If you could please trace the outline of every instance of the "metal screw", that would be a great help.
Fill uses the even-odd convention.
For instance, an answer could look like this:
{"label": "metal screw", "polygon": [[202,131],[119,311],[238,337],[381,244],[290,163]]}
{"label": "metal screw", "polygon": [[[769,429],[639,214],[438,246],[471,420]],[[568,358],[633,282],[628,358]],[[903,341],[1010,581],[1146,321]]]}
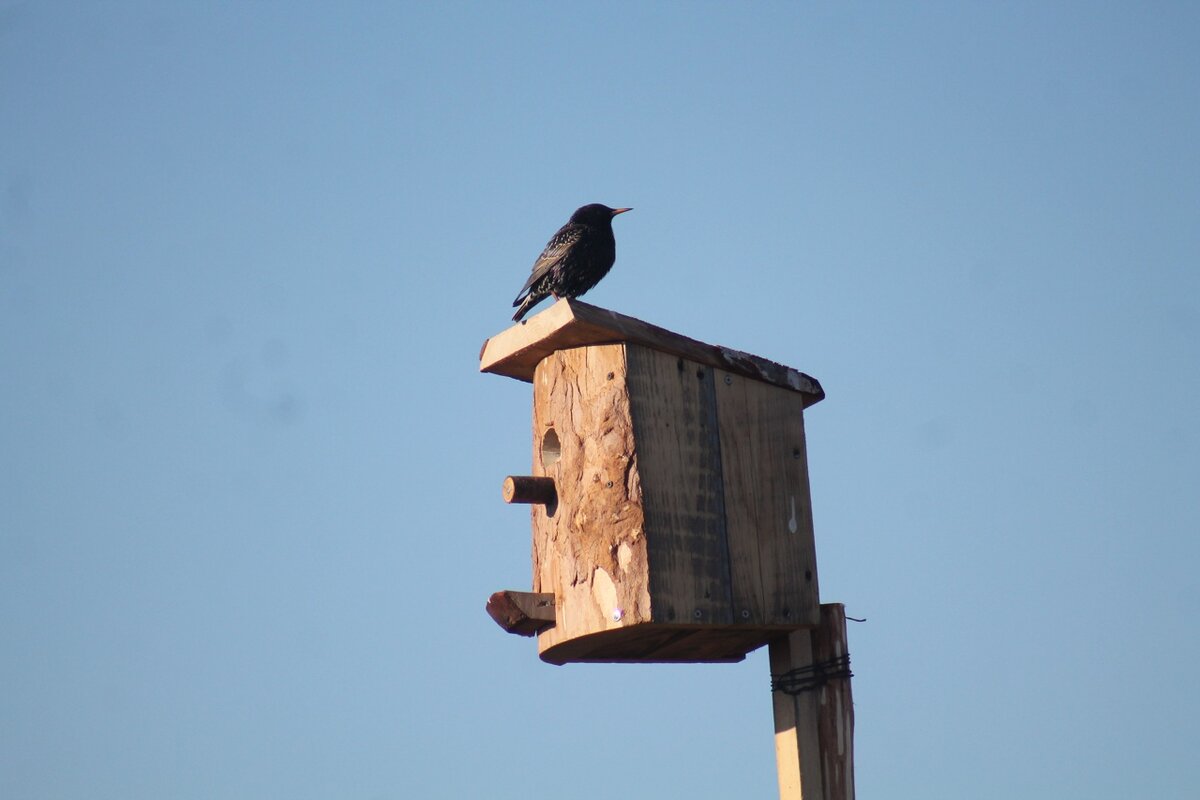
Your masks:
{"label": "metal screw", "polygon": [[700,619],[703,615],[703,611],[699,609],[695,609],[693,613],[693,615],[696,619]]}
{"label": "metal screw", "polygon": [[744,619],[749,619],[750,617],[750,613],[748,610],[744,609],[741,612],[741,617]]}
{"label": "metal screw", "polygon": [[733,381],[732,376],[727,374],[724,378],[724,383],[727,385],[731,385]]}

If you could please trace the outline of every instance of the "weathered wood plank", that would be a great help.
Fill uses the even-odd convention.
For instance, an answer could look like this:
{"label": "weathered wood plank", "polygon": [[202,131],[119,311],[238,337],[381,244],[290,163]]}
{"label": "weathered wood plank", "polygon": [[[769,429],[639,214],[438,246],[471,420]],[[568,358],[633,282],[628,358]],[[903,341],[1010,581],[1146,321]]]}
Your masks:
{"label": "weathered wood plank", "polygon": [[719,424],[725,510],[730,552],[734,621],[750,624],[815,626],[819,619],[818,583],[805,444],[802,396],[731,372],[718,371],[715,383]]}
{"label": "weathered wood plank", "polygon": [[824,398],[824,392],[817,380],[792,368],[760,357],[722,346],[707,344],[625,315],[575,300],[559,300],[554,305],[490,338],[482,345],[479,370],[532,382],[537,364],[556,350],[595,344],[619,342],[636,343],[679,357],[786,388],[803,396],[806,408]]}
{"label": "weathered wood plank", "polygon": [[712,368],[634,344],[626,346],[629,394],[647,537],[653,619],[659,623],[727,624],[732,621],[729,565],[721,478],[720,447]]}
{"label": "weathered wood plank", "polygon": [[[626,378],[627,370],[624,345],[617,344],[557,351],[538,365],[534,388],[533,449],[535,474],[553,478],[557,491],[557,505],[532,507],[534,591],[554,593],[558,601],[558,623],[539,637],[539,653],[579,636],[651,621],[651,610],[644,520]],[[553,462],[546,458],[541,445],[552,428],[558,445]]]}

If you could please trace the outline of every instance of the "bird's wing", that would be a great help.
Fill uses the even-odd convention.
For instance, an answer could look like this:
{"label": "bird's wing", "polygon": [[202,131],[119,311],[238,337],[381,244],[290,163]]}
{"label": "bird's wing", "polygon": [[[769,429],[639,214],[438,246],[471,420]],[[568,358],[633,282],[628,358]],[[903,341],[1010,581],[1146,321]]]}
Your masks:
{"label": "bird's wing", "polygon": [[582,235],[584,230],[582,226],[567,224],[562,227],[550,240],[541,254],[533,265],[530,276],[520,291],[513,305],[518,305],[532,287],[548,273],[568,253],[572,246]]}

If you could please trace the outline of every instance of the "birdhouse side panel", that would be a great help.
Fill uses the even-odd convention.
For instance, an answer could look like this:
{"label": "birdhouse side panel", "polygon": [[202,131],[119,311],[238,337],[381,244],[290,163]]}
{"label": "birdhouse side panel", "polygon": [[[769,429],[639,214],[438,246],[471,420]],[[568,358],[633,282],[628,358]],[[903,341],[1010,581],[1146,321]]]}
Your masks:
{"label": "birdhouse side panel", "polygon": [[733,622],[730,589],[730,567],[726,537],[717,412],[712,367],[637,345],[627,344],[628,384],[645,516],[653,614],[655,623],[726,624]]}
{"label": "birdhouse side panel", "polygon": [[728,372],[718,371],[716,384],[725,507],[730,556],[735,620],[752,624],[776,626],[811,626],[819,623],[820,608],[803,416],[803,397],[797,393]]}
{"label": "birdhouse side panel", "polygon": [[624,345],[616,344],[557,350],[537,366],[534,382],[534,473],[554,477],[558,501],[553,507],[537,506],[533,512],[533,558],[534,590],[556,595],[556,625],[539,635],[539,652],[580,636],[609,631],[651,620],[647,549],[628,389]]}

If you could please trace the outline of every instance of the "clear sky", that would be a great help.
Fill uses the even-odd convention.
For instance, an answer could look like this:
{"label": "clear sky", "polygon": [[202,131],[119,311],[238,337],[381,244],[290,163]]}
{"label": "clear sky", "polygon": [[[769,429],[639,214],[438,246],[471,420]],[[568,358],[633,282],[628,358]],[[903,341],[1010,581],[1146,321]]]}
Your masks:
{"label": "clear sky", "polygon": [[586,300],[706,340],[776,359],[818,377],[829,397],[806,414],[822,599],[847,603],[856,706],[860,798],[1193,798],[1198,789],[1200,636],[1200,6],[1190,3],[578,4],[0,3],[0,796],[11,798],[760,798],[776,792],[766,653],[732,666],[546,666],[530,641],[503,634],[482,610],[492,590],[530,587],[528,510],[500,502],[502,476],[529,471],[529,386],[476,372],[480,342],[509,325],[510,303],[547,238],[582,203],[635,207],[616,221],[618,264]]}

